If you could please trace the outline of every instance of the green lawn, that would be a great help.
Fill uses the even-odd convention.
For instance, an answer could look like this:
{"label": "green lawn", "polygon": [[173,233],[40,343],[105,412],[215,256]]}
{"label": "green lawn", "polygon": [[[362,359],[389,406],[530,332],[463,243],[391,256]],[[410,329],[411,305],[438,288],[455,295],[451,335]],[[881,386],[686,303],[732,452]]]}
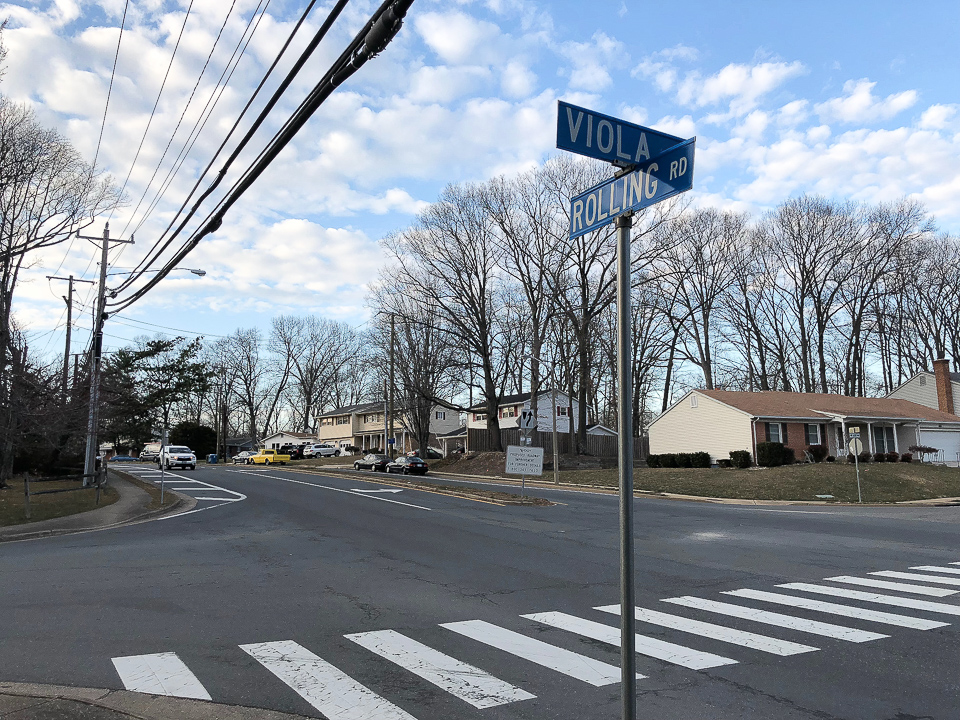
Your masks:
{"label": "green lawn", "polygon": [[[857,486],[854,466],[846,463],[822,463],[742,470],[732,469],[662,469],[636,468],[634,474],[635,490],[648,492],[682,494],[709,497],[769,500],[816,501],[818,495],[834,495],[834,501],[857,502]],[[916,463],[871,463],[860,467],[863,502],[881,503],[949,497],[960,497],[960,469]],[[604,470],[561,471],[560,482],[617,488],[616,469]]]}

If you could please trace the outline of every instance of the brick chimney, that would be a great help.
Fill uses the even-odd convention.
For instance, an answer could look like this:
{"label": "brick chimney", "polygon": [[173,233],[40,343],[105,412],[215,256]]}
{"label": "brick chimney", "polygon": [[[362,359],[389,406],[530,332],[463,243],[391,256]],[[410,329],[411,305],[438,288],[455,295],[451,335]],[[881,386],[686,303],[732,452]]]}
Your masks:
{"label": "brick chimney", "polygon": [[950,361],[943,358],[933,361],[934,372],[936,383],[939,410],[951,414],[956,414],[950,376]]}

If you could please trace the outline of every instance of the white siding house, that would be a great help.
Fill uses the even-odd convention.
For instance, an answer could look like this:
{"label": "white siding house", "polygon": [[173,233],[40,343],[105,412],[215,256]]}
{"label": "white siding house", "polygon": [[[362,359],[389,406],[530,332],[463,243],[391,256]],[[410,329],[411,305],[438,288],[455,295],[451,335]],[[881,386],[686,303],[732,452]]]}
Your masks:
{"label": "white siding house", "polygon": [[[571,400],[569,395],[559,391],[545,390],[537,395],[538,432],[552,432],[553,428],[552,412],[556,412],[557,416],[556,428],[558,433],[569,433],[569,414],[572,408],[574,431],[578,429],[579,402],[575,399]],[[531,392],[502,397],[499,409],[499,422],[501,429],[518,427],[521,411],[525,409],[529,410],[531,405]],[[468,414],[467,427],[473,429],[486,429],[486,406],[475,405]]]}
{"label": "white siding house", "polygon": [[700,393],[694,391],[689,393],[651,423],[648,429],[651,454],[704,451],[709,453],[713,462],[720,458],[728,458],[730,450],[745,450],[754,453],[751,419],[750,414]]}

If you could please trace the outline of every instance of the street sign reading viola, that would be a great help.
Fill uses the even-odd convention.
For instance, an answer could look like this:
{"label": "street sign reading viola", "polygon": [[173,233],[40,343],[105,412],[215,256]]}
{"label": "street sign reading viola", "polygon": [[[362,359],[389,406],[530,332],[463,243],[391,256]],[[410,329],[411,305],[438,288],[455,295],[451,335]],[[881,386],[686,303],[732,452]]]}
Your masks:
{"label": "street sign reading viola", "polygon": [[650,206],[692,188],[694,157],[696,139],[692,138],[679,144],[621,176],[612,178],[571,199],[570,226],[570,238],[577,237],[614,221],[618,215]]}
{"label": "street sign reading viola", "polygon": [[682,142],[681,138],[559,101],[557,132],[557,148],[562,149],[622,166],[633,165],[653,158]]}

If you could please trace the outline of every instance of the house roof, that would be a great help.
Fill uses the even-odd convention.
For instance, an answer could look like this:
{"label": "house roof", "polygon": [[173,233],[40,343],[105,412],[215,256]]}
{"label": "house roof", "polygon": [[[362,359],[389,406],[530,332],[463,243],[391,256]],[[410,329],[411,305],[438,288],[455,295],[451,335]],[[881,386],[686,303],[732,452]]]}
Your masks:
{"label": "house roof", "polygon": [[235,437],[226,439],[225,444],[229,446],[242,446],[247,444],[252,445],[253,443],[251,437]]}
{"label": "house roof", "polygon": [[[499,407],[514,405],[520,403],[525,403],[531,399],[531,392],[507,395],[501,398]],[[486,411],[486,404],[478,404],[470,408],[471,412],[481,411]],[[538,398],[542,398],[550,395],[553,391],[549,388],[541,390],[538,394]],[[566,393],[559,391],[556,392],[564,397],[568,397]]]}
{"label": "house roof", "polygon": [[437,438],[447,438],[462,437],[466,436],[467,432],[466,426],[461,426],[445,433],[441,433],[436,435]]}
{"label": "house roof", "polygon": [[383,402],[370,402],[340,407],[322,414],[316,417],[322,418],[374,411],[383,409]]}
{"label": "house roof", "polygon": [[774,391],[744,392],[717,390],[695,390],[699,393],[756,417],[785,418],[809,418],[821,415],[832,415],[859,418],[900,419],[914,419],[935,422],[947,422],[960,423],[960,417],[902,399],[853,397],[831,394],[783,392]]}
{"label": "house roof", "polygon": [[278,435],[286,435],[295,437],[303,439],[311,439],[316,438],[316,433],[307,433],[291,431],[277,431],[268,436],[264,439],[272,438]]}

